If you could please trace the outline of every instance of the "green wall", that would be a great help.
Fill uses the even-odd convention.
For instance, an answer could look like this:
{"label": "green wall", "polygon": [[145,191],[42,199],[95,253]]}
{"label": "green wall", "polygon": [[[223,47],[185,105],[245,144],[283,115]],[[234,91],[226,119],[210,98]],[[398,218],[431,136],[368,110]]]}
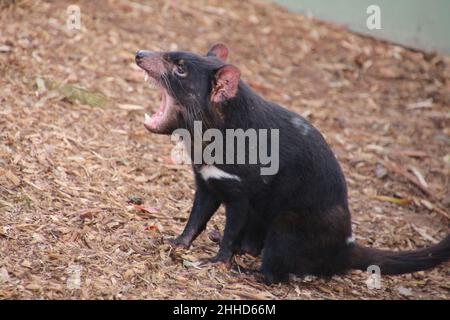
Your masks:
{"label": "green wall", "polygon": [[[293,11],[309,14],[319,19],[346,25],[353,31],[398,43],[406,46],[427,51],[437,51],[450,53],[450,0],[274,0],[272,1],[287,7]],[[366,25],[367,16],[366,10],[369,5],[378,5],[381,10],[381,30],[369,30]]]}

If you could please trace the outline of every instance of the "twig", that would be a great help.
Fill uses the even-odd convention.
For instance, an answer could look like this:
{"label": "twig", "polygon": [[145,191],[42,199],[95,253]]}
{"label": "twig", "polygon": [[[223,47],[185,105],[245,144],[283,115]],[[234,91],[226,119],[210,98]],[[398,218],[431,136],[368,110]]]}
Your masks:
{"label": "twig", "polygon": [[400,175],[405,178],[412,183],[428,196],[430,200],[433,200],[434,204],[434,211],[438,213],[450,221],[450,216],[444,209],[440,208],[436,202],[440,200],[431,192],[429,188],[424,186],[417,177],[408,172],[407,170],[400,167],[396,164],[391,161],[379,159],[379,162],[388,169],[393,172]]}
{"label": "twig", "polygon": [[386,160],[381,160],[380,158],[379,162],[388,169],[402,176],[412,183],[428,196],[431,198],[436,199],[436,197],[431,192],[428,188],[421,184],[419,180],[413,175],[411,174],[406,170],[402,168],[390,161]]}

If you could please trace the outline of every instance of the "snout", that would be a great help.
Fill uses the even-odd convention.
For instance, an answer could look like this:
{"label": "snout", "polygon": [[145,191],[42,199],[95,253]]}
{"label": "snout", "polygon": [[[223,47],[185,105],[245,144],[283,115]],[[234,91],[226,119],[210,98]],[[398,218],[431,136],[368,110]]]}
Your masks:
{"label": "snout", "polygon": [[136,63],[140,63],[146,57],[150,56],[151,54],[151,52],[149,51],[143,50],[139,50],[136,52],[135,59]]}
{"label": "snout", "polygon": [[159,52],[143,50],[136,51],[135,58],[136,64],[141,68],[145,70],[150,76],[154,78],[158,78],[161,74],[165,73],[165,65],[163,57],[164,56],[163,52]]}

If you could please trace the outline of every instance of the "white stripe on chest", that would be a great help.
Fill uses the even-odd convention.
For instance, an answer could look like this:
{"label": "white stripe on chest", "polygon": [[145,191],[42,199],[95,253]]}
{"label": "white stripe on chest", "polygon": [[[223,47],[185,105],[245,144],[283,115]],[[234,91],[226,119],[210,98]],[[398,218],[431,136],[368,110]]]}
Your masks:
{"label": "white stripe on chest", "polygon": [[209,179],[233,179],[238,181],[242,180],[236,175],[230,174],[212,165],[204,165],[199,171],[200,174],[205,181]]}

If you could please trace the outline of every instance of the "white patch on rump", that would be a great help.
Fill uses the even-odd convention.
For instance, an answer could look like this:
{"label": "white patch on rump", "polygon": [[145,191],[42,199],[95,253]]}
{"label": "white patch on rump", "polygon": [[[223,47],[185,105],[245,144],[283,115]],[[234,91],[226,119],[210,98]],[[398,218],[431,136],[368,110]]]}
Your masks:
{"label": "white patch on rump", "polygon": [[355,242],[355,238],[352,236],[351,236],[346,239],[346,243],[347,245],[351,244]]}
{"label": "white patch on rump", "polygon": [[238,181],[242,180],[236,175],[230,174],[212,165],[204,165],[199,171],[200,174],[205,181],[211,178],[214,179],[233,179]]}

